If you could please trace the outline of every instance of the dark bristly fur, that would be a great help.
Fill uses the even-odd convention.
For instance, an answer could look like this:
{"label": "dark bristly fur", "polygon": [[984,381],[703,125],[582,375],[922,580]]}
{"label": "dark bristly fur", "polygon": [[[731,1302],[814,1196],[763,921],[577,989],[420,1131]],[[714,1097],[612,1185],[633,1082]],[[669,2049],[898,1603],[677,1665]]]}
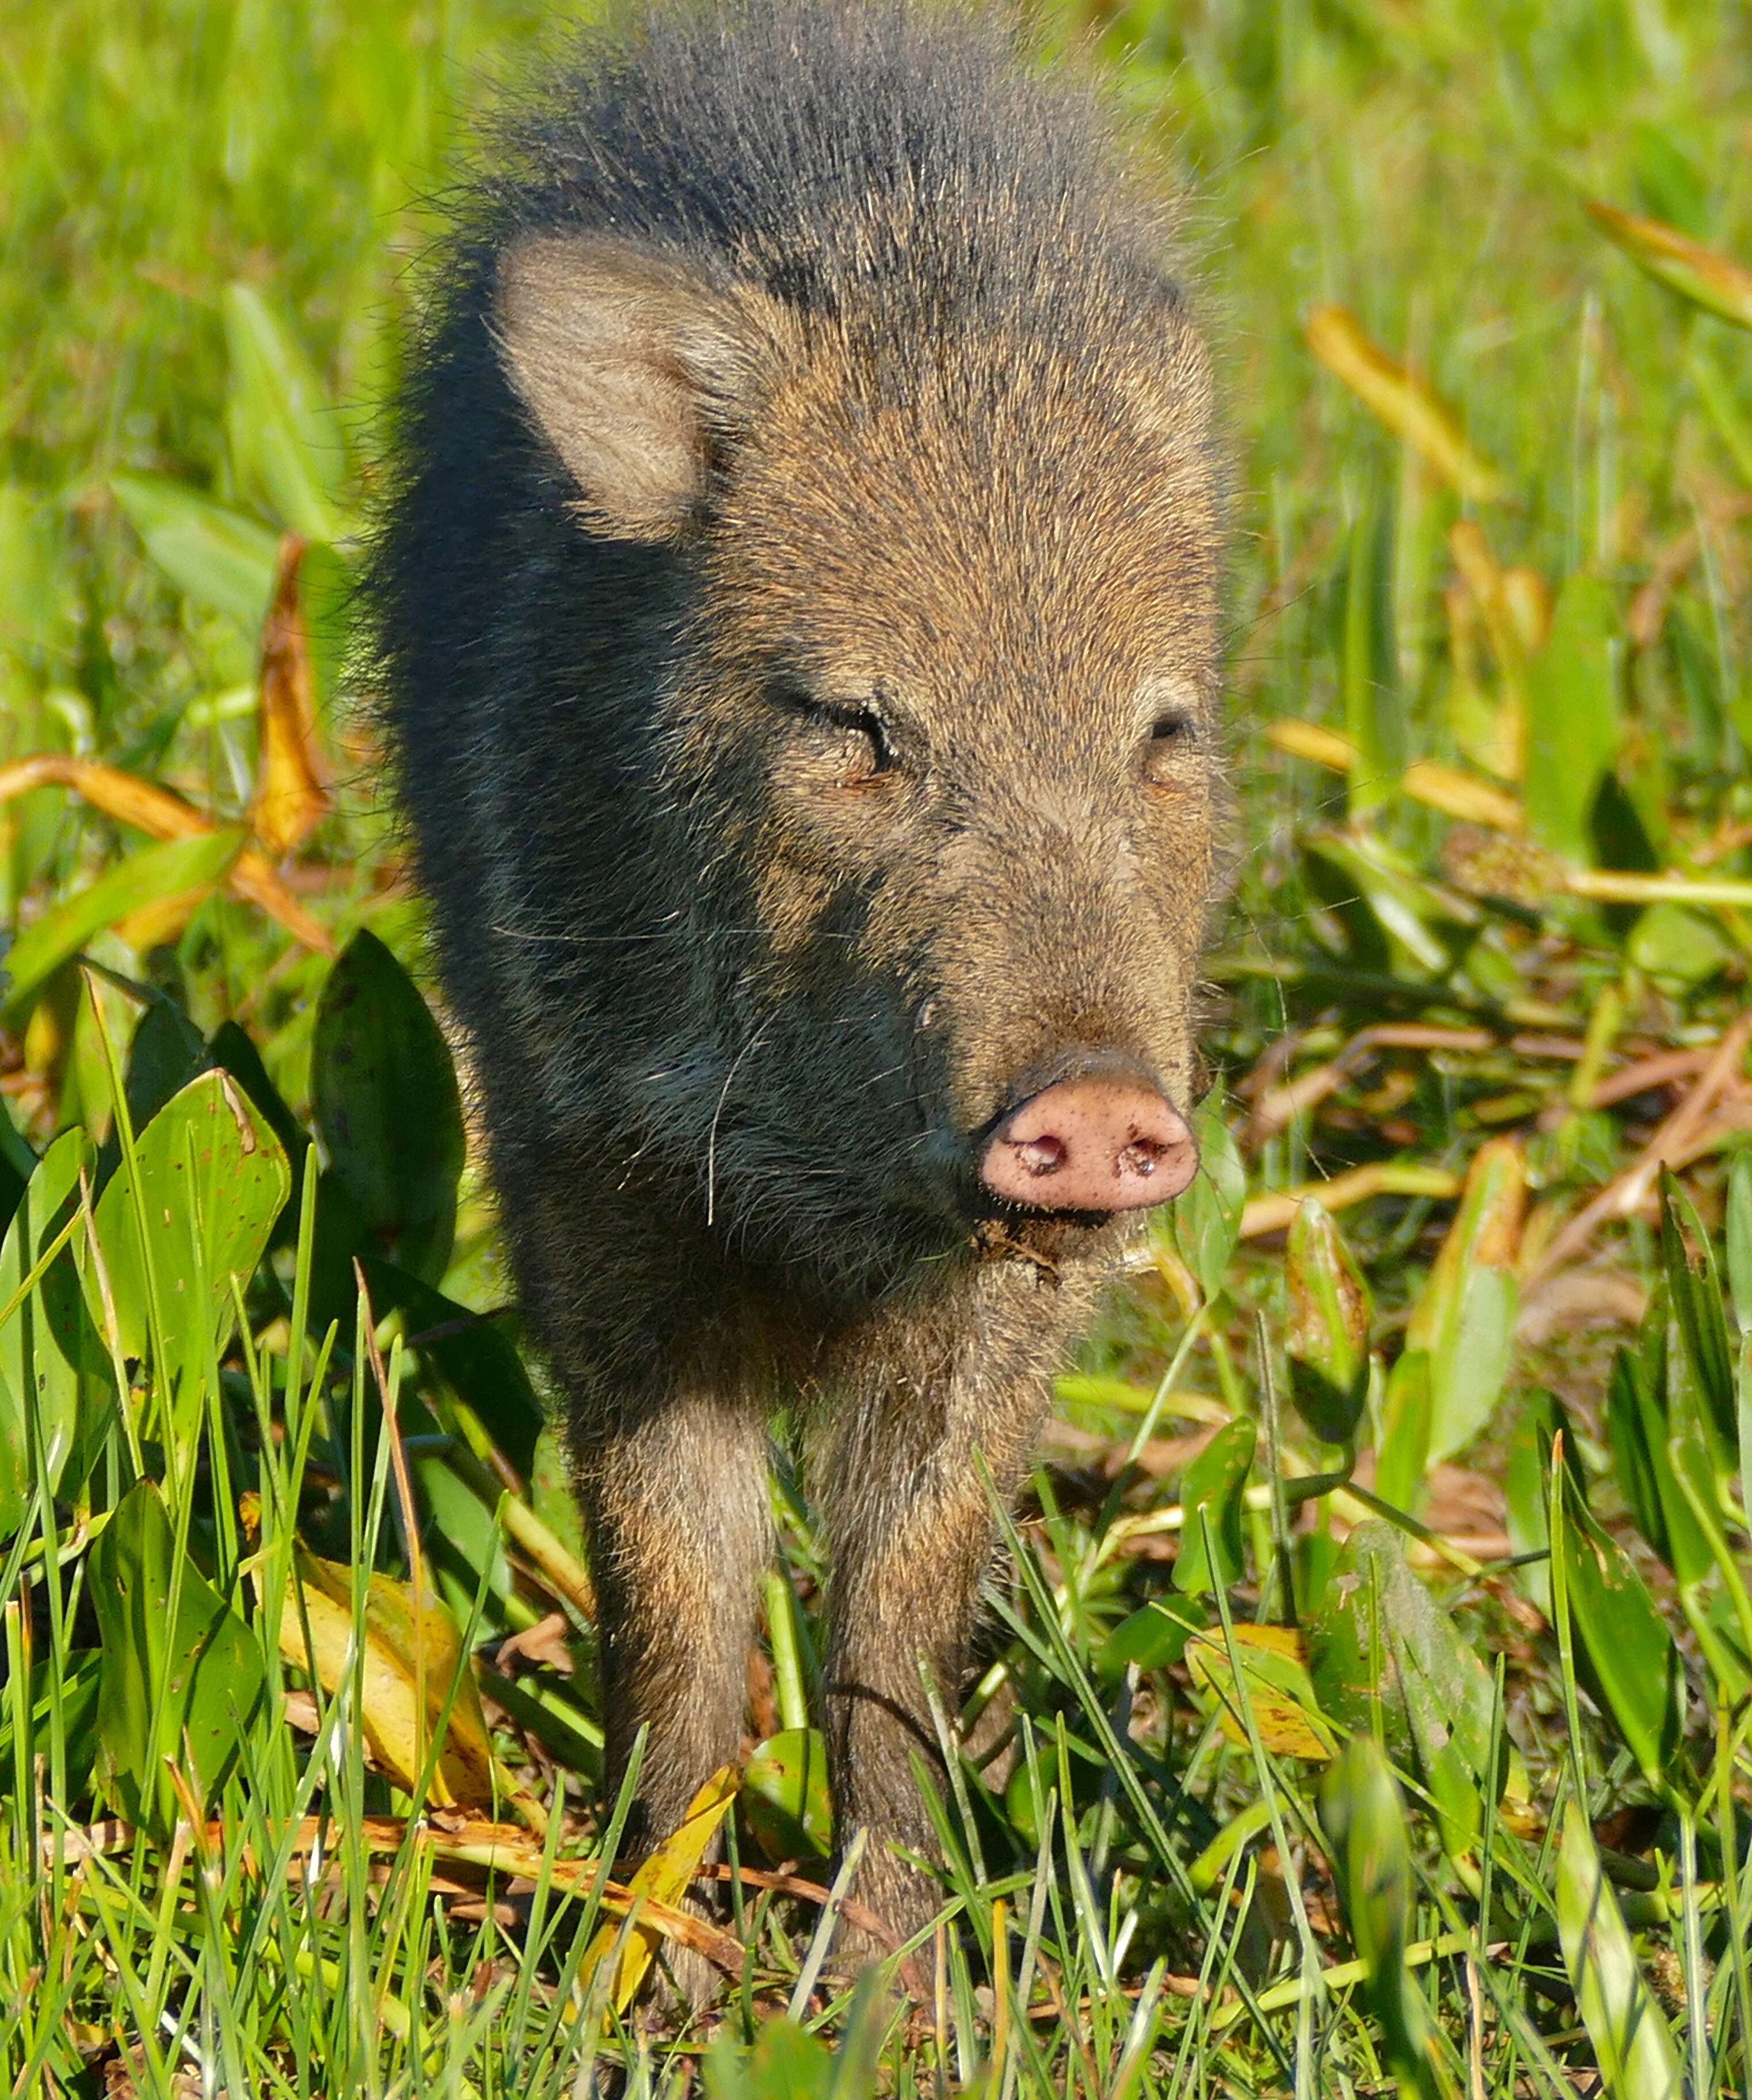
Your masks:
{"label": "dark bristly fur", "polygon": [[1008,1105],[1063,1074],[1114,1061],[1187,1105],[1196,953],[1211,894],[1220,515],[1205,358],[1167,261],[1169,230],[1087,90],[1031,78],[990,20],[874,0],[759,0],[641,15],[591,38],[458,211],[404,392],[373,585],[386,709],[448,995],[467,1035],[523,1301],[563,1385],[601,1598],[602,1677],[611,1784],[647,1723],[636,1836],[647,1842],[739,1747],[757,1577],[769,1551],[764,1422],[783,1402],[811,1423],[811,1486],[835,1555],[829,1713],[840,1833],[870,1829],[860,1895],[904,1930],[929,1916],[931,1889],[893,1850],[929,1846],[910,1757],[931,1739],[921,1674],[954,1695],[993,1531],[975,1451],[1004,1493],[1019,1481],[1059,1367],[1114,1267],[1122,1225],[994,1209],[977,1180],[980,1141]]}

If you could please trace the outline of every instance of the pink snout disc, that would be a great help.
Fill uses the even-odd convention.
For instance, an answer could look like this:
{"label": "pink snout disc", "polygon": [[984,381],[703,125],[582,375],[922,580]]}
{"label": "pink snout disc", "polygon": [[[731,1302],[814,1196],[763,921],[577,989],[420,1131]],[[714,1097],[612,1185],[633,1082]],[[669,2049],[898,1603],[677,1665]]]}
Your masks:
{"label": "pink snout disc", "polygon": [[1155,1205],[1183,1192],[1198,1171],[1198,1146],[1185,1119],[1158,1092],[1134,1080],[1092,1077],[1061,1082],[1030,1097],[1005,1118],[988,1145],[982,1162],[982,1179],[989,1190],[1009,1201],[1040,1210],[1110,1212]]}

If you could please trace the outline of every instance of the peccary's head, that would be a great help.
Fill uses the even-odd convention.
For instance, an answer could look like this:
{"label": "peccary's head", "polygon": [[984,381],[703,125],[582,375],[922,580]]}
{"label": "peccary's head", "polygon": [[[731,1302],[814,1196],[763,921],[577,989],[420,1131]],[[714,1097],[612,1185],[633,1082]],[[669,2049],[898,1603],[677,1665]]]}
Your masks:
{"label": "peccary's head", "polygon": [[695,1153],[708,1211],[745,1242],[847,1276],[882,1277],[995,1220],[1048,1242],[1179,1192],[1197,1167],[1187,1126],[1198,950],[1213,886],[1220,522],[1205,352],[1172,285],[1135,258],[1040,249],[1037,296],[982,285],[964,258],[871,271],[867,297],[792,295],[770,258],[736,272],[582,235],[536,232],[508,247],[500,265],[496,322],[507,377],[576,485],[576,529],[649,545],[677,589],[681,636],[660,707],[697,945],[686,1020],[700,1047],[655,1079],[650,1123]]}

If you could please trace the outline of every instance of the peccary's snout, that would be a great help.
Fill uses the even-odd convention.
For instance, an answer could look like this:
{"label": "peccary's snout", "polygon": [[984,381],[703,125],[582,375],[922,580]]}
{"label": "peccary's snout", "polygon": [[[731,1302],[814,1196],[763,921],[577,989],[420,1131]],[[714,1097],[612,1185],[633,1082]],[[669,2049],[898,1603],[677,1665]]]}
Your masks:
{"label": "peccary's snout", "polygon": [[1097,1074],[1061,1080],[1034,1094],[1004,1117],[990,1139],[980,1164],[986,1189],[1006,1200],[1039,1210],[1110,1212],[1155,1205],[1182,1192],[1198,1167],[1197,1144],[1183,1116],[1149,1082],[1128,1075]]}

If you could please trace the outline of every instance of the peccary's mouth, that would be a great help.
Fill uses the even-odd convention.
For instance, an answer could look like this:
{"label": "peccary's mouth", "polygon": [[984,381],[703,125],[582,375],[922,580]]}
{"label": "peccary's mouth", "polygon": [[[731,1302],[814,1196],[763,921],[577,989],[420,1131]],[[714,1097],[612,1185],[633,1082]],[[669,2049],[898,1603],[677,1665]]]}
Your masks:
{"label": "peccary's mouth", "polygon": [[1055,1280],[1059,1264],[1085,1255],[1098,1243],[1109,1242],[1131,1222],[1123,1214],[1095,1212],[1042,1213],[1014,1209],[984,1216],[975,1224],[969,1238],[979,1260],[1018,1260],[1033,1266],[1046,1280]]}

